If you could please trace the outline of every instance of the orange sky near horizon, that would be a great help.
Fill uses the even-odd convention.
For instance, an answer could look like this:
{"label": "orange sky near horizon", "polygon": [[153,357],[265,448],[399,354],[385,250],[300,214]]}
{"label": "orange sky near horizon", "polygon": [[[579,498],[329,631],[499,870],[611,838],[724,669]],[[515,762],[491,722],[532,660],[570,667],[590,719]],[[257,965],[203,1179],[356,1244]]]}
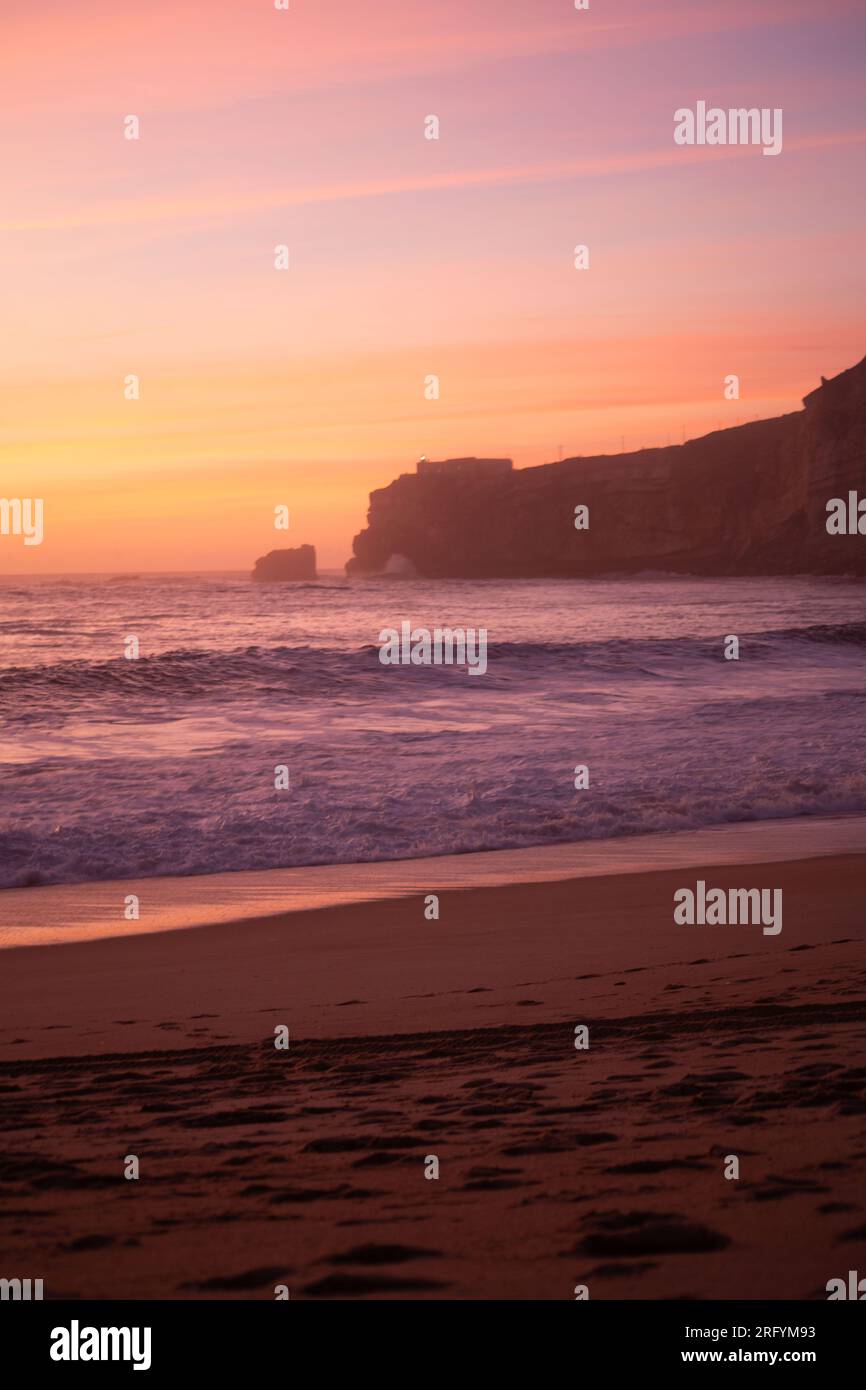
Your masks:
{"label": "orange sky near horizon", "polygon": [[[44,498],[46,535],[41,547],[0,535],[0,573],[247,568],[274,546],[315,543],[322,569],[343,566],[373,490],[428,456],[509,455],[519,468],[572,454],[617,453],[799,408],[804,393],[863,357],[866,114],[862,78],[866,15],[854,1],[756,0],[603,3],[576,12],[568,0],[375,0],[293,1],[286,13],[267,0],[154,0],[146,7],[4,1],[0,54],[2,294],[0,496]],[[770,159],[755,147],[676,147],[673,112],[702,98],[711,105],[783,108],[784,150]],[[275,505],[290,507],[290,533],[273,530]],[[575,244],[590,246],[590,269],[574,270]],[[724,378],[739,375],[741,399],[724,400]],[[289,246],[290,269],[274,269],[275,245]],[[139,376],[140,400],[123,399],[127,375]],[[140,139],[124,139],[124,117],[139,116]],[[425,116],[441,120],[440,139],[424,139]],[[440,399],[424,399],[427,375],[440,377]]]}

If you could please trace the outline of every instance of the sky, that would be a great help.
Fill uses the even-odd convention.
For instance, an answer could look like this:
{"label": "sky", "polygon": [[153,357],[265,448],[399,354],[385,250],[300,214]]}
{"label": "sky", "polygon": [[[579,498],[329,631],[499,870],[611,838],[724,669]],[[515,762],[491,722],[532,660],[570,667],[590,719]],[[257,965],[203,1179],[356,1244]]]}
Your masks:
{"label": "sky", "polygon": [[[413,469],[418,456],[508,455],[519,468],[564,457],[675,443],[730,424],[798,409],[804,393],[865,355],[863,234],[866,210],[866,9],[861,0],[592,0],[585,11],[567,0],[309,0],[161,0],[129,5],[110,0],[3,0],[0,29],[0,496],[44,499],[44,543],[0,535],[0,573],[251,568],[256,557],[279,545],[316,544],[320,567],[341,568],[364,521],[370,491]],[[710,106],[783,109],[783,152],[770,158],[755,146],[676,146],[673,113],[702,99]],[[290,531],[274,531],[274,507],[289,508]],[[740,399],[725,400],[725,377],[740,377]],[[575,269],[574,246],[589,246],[589,269]],[[288,246],[289,270],[274,268],[277,245]],[[125,399],[124,382],[138,376],[140,399]],[[139,118],[139,139],[124,138],[128,115]],[[439,399],[425,398],[425,379],[439,377]],[[438,117],[439,139],[424,138],[428,116]]]}

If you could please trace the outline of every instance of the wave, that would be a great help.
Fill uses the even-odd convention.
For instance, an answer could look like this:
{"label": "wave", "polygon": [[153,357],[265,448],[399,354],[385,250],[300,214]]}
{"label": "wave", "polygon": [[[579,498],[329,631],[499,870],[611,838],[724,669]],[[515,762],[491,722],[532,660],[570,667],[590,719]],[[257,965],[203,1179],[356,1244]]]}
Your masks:
{"label": "wave", "polygon": [[[280,645],[272,647],[252,646],[225,651],[204,648],[178,649],[132,660],[117,658],[107,661],[74,660],[50,665],[10,667],[0,673],[0,712],[19,705],[22,698],[36,702],[144,695],[152,698],[219,694],[224,697],[255,692],[276,697],[314,698],[356,690],[358,683],[377,680],[381,673],[377,645],[373,642],[351,649]],[[517,676],[554,678],[559,674],[616,674],[620,677],[669,678],[674,667],[681,673],[697,663],[718,663],[725,635],[705,636],[613,638],[555,642],[497,642],[488,638],[486,686]],[[832,647],[843,650],[866,646],[866,623],[851,622],[737,634],[751,662],[804,660],[803,648]],[[388,667],[389,675],[444,682],[464,678],[466,669],[457,666],[419,667]]]}
{"label": "wave", "polygon": [[693,743],[672,769],[655,762],[649,780],[627,769],[589,801],[564,801],[560,784],[538,769],[556,759],[540,757],[537,745],[510,756],[505,778],[500,761],[473,764],[435,761],[420,785],[412,769],[416,762],[393,762],[394,775],[385,790],[370,773],[371,749],[358,749],[344,760],[350,787],[326,770],[325,753],[319,754],[320,776],[311,767],[284,808],[261,795],[261,750],[253,745],[208,766],[206,800],[202,796],[202,769],[175,764],[152,778],[137,777],[135,798],[129,796],[128,767],[116,765],[116,789],[80,770],[47,766],[20,779],[16,794],[31,807],[23,823],[0,829],[0,889],[56,883],[404,859],[561,843],[805,816],[863,814],[866,809],[866,774],[846,771],[841,752],[832,767],[807,778],[779,761],[768,777],[764,767],[738,769],[735,748],[696,781]]}

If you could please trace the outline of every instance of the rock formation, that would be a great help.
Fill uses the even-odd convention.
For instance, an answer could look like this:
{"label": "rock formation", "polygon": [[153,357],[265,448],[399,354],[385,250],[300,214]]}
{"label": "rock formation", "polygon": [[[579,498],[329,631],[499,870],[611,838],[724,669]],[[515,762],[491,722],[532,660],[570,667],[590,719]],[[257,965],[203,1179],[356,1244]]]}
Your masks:
{"label": "rock formation", "polygon": [[299,547],[273,550],[256,560],[252,578],[256,582],[270,582],[312,580],[317,579],[315,546],[303,545]]}
{"label": "rock formation", "polygon": [[[504,461],[458,461],[462,467],[433,466],[403,476],[371,495],[367,527],[354,540],[348,573],[382,573],[392,555],[404,556],[423,577],[564,577],[650,570],[711,575],[781,574],[785,573],[866,574],[866,534],[836,535],[827,533],[827,504],[832,498],[866,497],[866,358],[860,364],[825,382],[805,397],[803,411],[716,432],[682,445],[611,456],[576,458],[510,472]],[[576,530],[576,507],[588,507],[588,527]]]}

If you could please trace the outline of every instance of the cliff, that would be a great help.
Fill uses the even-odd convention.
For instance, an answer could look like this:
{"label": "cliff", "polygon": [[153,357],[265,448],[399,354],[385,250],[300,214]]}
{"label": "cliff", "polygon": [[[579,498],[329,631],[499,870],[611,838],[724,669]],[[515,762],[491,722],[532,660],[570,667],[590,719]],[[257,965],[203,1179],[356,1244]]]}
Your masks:
{"label": "cliff", "polygon": [[256,560],[251,578],[258,582],[271,582],[309,580],[317,579],[315,548],[311,545],[303,545],[296,548],[289,548],[274,550]]}
{"label": "cliff", "polygon": [[[649,570],[712,575],[805,573],[866,574],[866,536],[827,534],[827,502],[855,490],[866,496],[866,359],[805,396],[802,411],[713,433],[682,445],[618,455],[578,458],[497,474],[430,470],[403,476],[371,494],[367,528],[354,538],[349,574],[383,571],[392,555],[404,556],[422,577],[563,577]],[[575,507],[588,507],[588,528],[575,530]]]}

